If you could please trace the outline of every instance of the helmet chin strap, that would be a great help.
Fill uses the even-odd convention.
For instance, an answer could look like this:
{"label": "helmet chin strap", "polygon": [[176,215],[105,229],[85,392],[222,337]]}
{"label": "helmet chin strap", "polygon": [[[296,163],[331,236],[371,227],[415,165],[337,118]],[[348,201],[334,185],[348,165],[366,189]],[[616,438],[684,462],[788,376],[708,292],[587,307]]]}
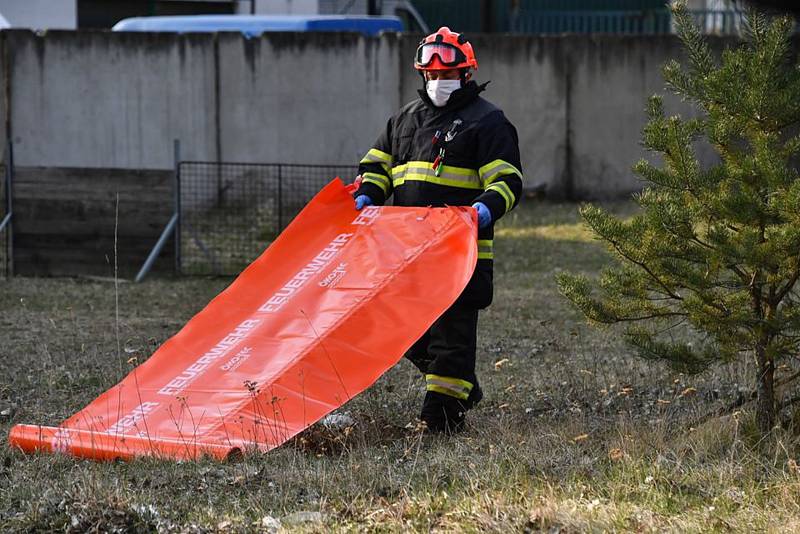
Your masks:
{"label": "helmet chin strap", "polygon": [[469,69],[467,68],[461,68],[459,72],[459,78],[461,82],[461,88],[465,87],[467,80],[467,76]]}

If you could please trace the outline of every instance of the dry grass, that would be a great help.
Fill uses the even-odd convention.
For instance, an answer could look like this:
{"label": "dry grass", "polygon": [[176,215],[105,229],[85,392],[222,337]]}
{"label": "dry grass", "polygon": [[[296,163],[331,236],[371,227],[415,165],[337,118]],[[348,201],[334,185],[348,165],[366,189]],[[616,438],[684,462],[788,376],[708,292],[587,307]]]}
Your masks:
{"label": "dry grass", "polygon": [[[481,319],[479,371],[487,398],[469,417],[470,429],[457,437],[423,436],[410,429],[424,393],[423,382],[406,361],[389,372],[375,386],[343,408],[356,420],[350,430],[315,428],[279,450],[224,463],[175,463],[152,460],[103,464],[51,456],[25,456],[6,447],[7,430],[16,422],[58,423],[120,379],[127,357],[148,356],[229,282],[221,279],[156,280],[119,286],[121,353],[117,353],[113,284],[84,281],[14,279],[0,284],[0,531],[273,531],[278,528],[301,531],[616,531],[796,531],[800,526],[800,475],[798,445],[789,413],[784,413],[785,427],[765,442],[757,442],[747,410],[690,429],[689,422],[747,392],[752,380],[752,367],[746,360],[697,377],[684,376],[632,357],[613,332],[589,329],[558,295],[552,275],[563,268],[595,273],[607,259],[577,222],[576,206],[529,203],[502,223],[497,241],[496,301]],[[609,206],[623,214],[632,212],[631,204]]]}

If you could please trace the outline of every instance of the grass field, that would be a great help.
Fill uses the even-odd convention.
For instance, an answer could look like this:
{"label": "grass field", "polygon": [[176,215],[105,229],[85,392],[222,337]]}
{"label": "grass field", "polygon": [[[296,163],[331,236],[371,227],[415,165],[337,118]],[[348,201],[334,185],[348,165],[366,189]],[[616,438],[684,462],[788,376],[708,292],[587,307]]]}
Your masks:
{"label": "grass field", "polygon": [[[481,316],[478,368],[486,398],[469,416],[469,429],[456,437],[423,436],[412,429],[425,388],[411,364],[404,361],[343,409],[356,421],[352,428],[331,430],[318,426],[279,450],[228,462],[173,463],[154,460],[102,464],[54,456],[26,456],[7,447],[7,432],[14,423],[58,424],[126,374],[130,357],[146,358],[230,281],[219,279],[152,280],[140,285],[79,280],[15,279],[0,282],[0,531],[174,531],[179,532],[300,530],[453,531],[800,531],[800,450],[791,411],[782,412],[783,427],[759,443],[747,405],[725,416],[704,421],[702,416],[748,394],[754,377],[751,363],[745,360],[699,376],[679,375],[660,365],[635,358],[612,331],[589,328],[557,293],[553,275],[563,269],[596,274],[608,258],[577,221],[577,206],[528,202],[498,226],[495,304]],[[630,203],[609,206],[622,214],[633,212]]]}

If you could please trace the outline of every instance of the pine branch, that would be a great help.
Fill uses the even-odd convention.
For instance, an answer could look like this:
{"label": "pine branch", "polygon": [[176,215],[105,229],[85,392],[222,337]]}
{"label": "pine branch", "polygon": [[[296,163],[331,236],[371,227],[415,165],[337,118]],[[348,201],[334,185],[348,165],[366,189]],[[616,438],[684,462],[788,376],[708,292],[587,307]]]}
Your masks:
{"label": "pine branch", "polygon": [[684,300],[681,296],[673,292],[645,263],[634,258],[625,252],[622,247],[621,244],[609,236],[603,236],[601,233],[601,237],[611,244],[618,254],[627,260],[643,269],[650,277],[653,281],[663,288],[666,293],[672,298],[676,300]]}
{"label": "pine branch", "polygon": [[693,73],[696,76],[701,77],[709,73],[713,67],[713,58],[709,48],[700,31],[689,12],[685,1],[678,1],[672,7],[676,25],[676,32],[686,48],[688,53]]}
{"label": "pine branch", "polygon": [[792,274],[783,287],[777,292],[776,296],[775,305],[781,302],[786,296],[794,287],[800,277],[800,259],[799,257],[797,266],[794,270]]}
{"label": "pine branch", "polygon": [[746,272],[742,271],[736,264],[731,264],[726,266],[730,270],[740,277],[742,283],[746,285],[749,278]]}
{"label": "pine branch", "polygon": [[[742,283],[746,284],[748,279],[749,279],[745,272],[740,269],[737,264],[727,264],[725,267],[735,273],[741,279]],[[720,250],[716,247],[704,242],[697,237],[696,234],[693,234],[690,240],[696,243],[702,247],[710,251],[717,252]],[[729,286],[718,286],[721,287],[731,287]]]}
{"label": "pine branch", "polygon": [[617,315],[615,316],[616,322],[637,322],[655,319],[665,319],[674,317],[689,318],[688,314],[684,312],[664,312],[662,313],[655,313],[633,317],[634,316],[625,316]]}
{"label": "pine branch", "polygon": [[671,324],[662,329],[654,331],[654,335],[659,336],[671,331],[685,324],[688,320],[688,316],[682,318],[678,321]]}
{"label": "pine branch", "polygon": [[755,44],[759,44],[763,41],[763,37],[766,32],[766,17],[759,11],[753,8],[749,8],[747,11],[743,21],[743,25],[744,35],[747,40]]}
{"label": "pine branch", "polygon": [[798,371],[787,377],[786,378],[776,381],[775,386],[776,387],[781,387],[795,380],[800,377],[800,371]]}

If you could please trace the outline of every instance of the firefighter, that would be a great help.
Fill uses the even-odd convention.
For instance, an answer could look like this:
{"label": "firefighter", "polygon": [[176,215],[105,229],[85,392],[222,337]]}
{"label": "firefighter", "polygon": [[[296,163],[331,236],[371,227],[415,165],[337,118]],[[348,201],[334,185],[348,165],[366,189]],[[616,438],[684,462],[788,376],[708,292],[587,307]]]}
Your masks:
{"label": "firefighter", "polygon": [[462,429],[466,412],[483,398],[475,372],[478,312],[491,304],[493,293],[493,224],[519,203],[522,186],[517,132],[500,109],[479,96],[489,83],[479,85],[470,78],[478,66],[471,43],[462,35],[444,27],[422,40],[416,51],[414,65],[424,81],[418,97],[390,118],[385,129],[359,164],[360,185],[354,195],[357,210],[369,205],[382,205],[392,194],[394,206],[471,206],[476,209],[479,223],[477,267],[466,288],[457,300],[405,354],[426,376],[426,393],[420,416],[431,432],[454,432]]}

